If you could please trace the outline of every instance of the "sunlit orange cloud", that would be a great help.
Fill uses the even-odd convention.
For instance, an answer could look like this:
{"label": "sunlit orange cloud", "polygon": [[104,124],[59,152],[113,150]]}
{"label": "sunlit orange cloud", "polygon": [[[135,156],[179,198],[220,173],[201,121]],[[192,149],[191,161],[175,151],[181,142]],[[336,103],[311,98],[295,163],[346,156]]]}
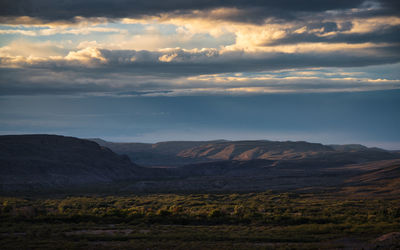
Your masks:
{"label": "sunlit orange cloud", "polygon": [[[72,51],[68,52],[68,54],[64,56],[59,53],[50,42],[44,43],[37,45],[31,45],[21,42],[23,43],[15,43],[10,47],[7,46],[0,48],[0,54],[1,60],[0,67],[6,68],[9,67],[23,67],[27,65],[43,64],[50,63],[58,65],[79,64],[82,66],[89,67],[95,66],[106,62],[106,60],[98,49],[94,47],[87,47],[80,50]],[[42,46],[45,44],[49,46]]]}
{"label": "sunlit orange cloud", "polygon": [[254,46],[252,42],[248,43],[244,39],[243,42],[228,46],[227,46],[220,52],[230,51],[241,50],[254,53],[265,52],[271,52],[294,53],[305,53],[309,52],[320,53],[324,53],[338,51],[343,52],[347,51],[351,51],[363,49],[362,53],[368,53],[372,54],[377,53],[368,49],[388,46],[389,44],[385,43],[377,44],[368,42],[368,43],[351,44],[347,43],[303,43],[287,45],[265,46]]}
{"label": "sunlit orange cloud", "polygon": [[184,28],[187,33],[195,34],[202,33],[207,33],[215,37],[220,37],[228,33],[233,33],[236,38],[235,43],[225,47],[221,50],[240,50],[256,52],[257,51],[294,53],[308,51],[332,51],[340,49],[342,50],[358,48],[366,48],[373,45],[372,43],[353,44],[341,43],[332,44],[318,43],[307,43],[291,45],[277,45],[271,46],[267,44],[283,38],[291,33],[314,33],[318,36],[330,36],[340,33],[347,34],[372,32],[387,27],[400,25],[400,17],[378,17],[359,19],[350,19],[340,20],[333,18],[327,18],[324,22],[336,22],[340,28],[346,22],[351,22],[353,27],[348,30],[321,33],[321,29],[309,29],[305,26],[309,23],[295,22],[276,23],[267,21],[263,24],[239,23],[225,20],[223,17],[230,14],[233,14],[239,10],[233,9],[218,9],[209,11],[195,11],[187,15],[177,16],[173,16],[166,14],[159,17],[152,17],[148,19],[122,19],[122,23],[134,23],[151,24],[149,23],[171,24]]}
{"label": "sunlit orange cloud", "polygon": [[[302,43],[286,45],[270,44],[291,34],[314,33],[318,36],[328,36],[340,33],[346,34],[355,33],[366,33],[386,27],[400,25],[400,17],[392,17],[351,18],[350,16],[342,20],[337,18],[333,15],[328,15],[323,21],[335,22],[340,27],[346,22],[352,22],[352,29],[322,33],[320,28],[311,29],[306,26],[312,21],[298,22],[288,22],[277,23],[265,18],[264,23],[243,23],[231,20],[228,18],[240,14],[241,10],[234,8],[219,8],[217,9],[199,11],[199,10],[177,15],[172,13],[155,16],[147,16],[135,19],[129,18],[114,19],[102,18],[92,18],[76,17],[70,21],[45,21],[30,17],[1,18],[0,22],[7,25],[40,26],[47,28],[42,30],[0,30],[0,34],[20,34],[28,36],[44,36],[56,34],[73,34],[77,35],[95,32],[107,32],[116,33],[106,37],[101,41],[97,41],[96,48],[107,49],[121,49],[158,51],[159,49],[180,47],[178,44],[186,44],[189,48],[195,34],[208,34],[216,38],[229,34],[234,34],[235,41],[230,44],[221,44],[219,47],[221,54],[227,51],[262,52],[302,53],[307,52],[329,52],[337,50],[349,50],[388,45],[382,43],[378,45],[370,43],[349,44],[345,42],[339,43]],[[147,30],[140,34],[129,35],[128,30],[106,27],[95,27],[99,24],[105,24],[111,21],[124,24],[129,23],[138,23],[148,25]],[[176,33],[167,35],[157,31],[165,24],[176,25]]]}
{"label": "sunlit orange cloud", "polygon": [[[346,72],[346,74],[341,74],[348,77],[339,77],[324,78],[320,76],[307,76],[304,71],[300,71],[295,73],[293,76],[279,77],[266,73],[263,75],[250,76],[246,77],[240,76],[226,76],[222,74],[210,75],[203,75],[192,77],[185,78],[186,80],[194,82],[198,81],[201,82],[213,82],[223,84],[239,84],[239,86],[244,83],[249,84],[255,83],[260,85],[267,84],[284,84],[282,83],[290,84],[303,83],[308,82],[308,80],[320,80],[326,83],[331,82],[343,83],[344,84],[348,82],[355,82],[359,81],[371,83],[385,83],[396,84],[400,86],[400,80],[384,79],[373,79],[362,77],[349,77],[349,75],[352,75],[352,72]],[[315,72],[322,76],[327,74]],[[335,75],[340,75],[340,73],[335,73]],[[320,82],[316,81],[316,84],[320,84]],[[309,82],[311,84],[313,83]]]}
{"label": "sunlit orange cloud", "polygon": [[111,21],[109,18],[99,17],[80,17],[78,16],[70,20],[59,20],[55,21],[45,20],[33,17],[25,16],[12,17],[0,16],[0,22],[2,25],[13,26],[23,26],[28,27],[32,26],[37,27],[63,28],[74,27],[84,27],[96,25],[109,23]]}
{"label": "sunlit orange cloud", "polygon": [[377,30],[391,26],[395,26],[400,25],[400,17],[392,16],[390,17],[376,17],[361,19],[360,18],[356,19],[352,19],[353,27],[352,29],[348,31],[344,31],[344,33],[365,33]]}
{"label": "sunlit orange cloud", "polygon": [[72,51],[68,53],[69,54],[63,58],[66,60],[79,61],[81,62],[90,63],[94,60],[98,60],[100,62],[106,62],[106,60],[101,53],[97,48],[89,47],[86,48],[78,51]]}

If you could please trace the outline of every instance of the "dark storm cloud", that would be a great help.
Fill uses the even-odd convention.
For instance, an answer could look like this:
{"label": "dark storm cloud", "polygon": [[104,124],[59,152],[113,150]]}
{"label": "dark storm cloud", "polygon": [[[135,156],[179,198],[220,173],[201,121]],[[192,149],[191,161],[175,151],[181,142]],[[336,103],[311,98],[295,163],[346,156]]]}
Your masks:
{"label": "dark storm cloud", "polygon": [[[314,79],[296,83],[290,82],[254,82],[248,81],[239,86],[234,82],[221,84],[212,80],[208,82],[186,79],[186,77],[192,77],[205,74],[240,73],[289,69],[297,69],[317,67],[349,67],[375,65],[400,62],[400,54],[398,48],[388,46],[375,48],[376,54],[370,54],[374,50],[368,49],[369,53],[365,53],[361,50],[342,52],[290,54],[280,53],[249,54],[238,52],[225,53],[221,54],[215,51],[203,51],[195,53],[181,50],[173,50],[167,53],[143,51],[118,51],[102,50],[101,55],[105,58],[105,62],[94,64],[88,67],[77,61],[49,60],[45,62],[29,63],[22,68],[0,68],[0,95],[38,95],[43,94],[70,95],[88,93],[132,95],[132,91],[139,95],[166,94],[177,89],[186,89],[190,92],[200,88],[220,88],[249,87],[269,87],[282,90],[299,91],[305,90],[324,91],[324,89],[350,89],[360,87],[360,83],[355,81],[335,86],[336,82],[328,79]],[[381,86],[365,82],[361,87],[382,88],[398,88],[394,81]],[[166,62],[160,61],[159,58],[165,55],[173,56],[173,60]]]}
{"label": "dark storm cloud", "polygon": [[[374,47],[368,47],[368,53],[362,49],[353,49],[353,51],[343,51],[311,53],[258,53],[254,54],[238,51],[221,53],[216,50],[208,50],[197,52],[192,52],[179,49],[168,52],[130,51],[101,50],[102,54],[106,59],[108,63],[106,66],[111,72],[121,71],[134,72],[148,74],[159,74],[176,76],[238,72],[248,72],[283,69],[314,67],[352,67],[385,64],[399,62],[400,60],[400,53],[399,46]],[[163,55],[174,56],[170,62],[163,62],[158,59]],[[131,57],[135,57],[135,61],[130,61]]]}
{"label": "dark storm cloud", "polygon": [[[363,4],[364,0],[303,0],[299,1],[291,0],[275,0],[271,1],[251,0],[238,0],[234,1],[214,0],[199,0],[195,1],[179,0],[172,0],[168,1],[162,0],[153,1],[143,0],[130,1],[126,0],[92,0],[70,1],[46,0],[4,0],[0,2],[0,16],[5,17],[10,17],[27,16],[49,21],[55,21],[59,20],[70,21],[76,16],[87,17],[101,17],[112,18],[137,17],[167,13],[180,15],[195,10],[208,10],[218,8],[238,8],[243,13],[232,16],[227,16],[224,18],[238,21],[255,22],[267,18],[291,19],[296,18],[299,14],[323,12],[329,10],[339,10],[357,8]],[[398,4],[394,1],[383,1],[382,4],[385,8],[398,9]]]}
{"label": "dark storm cloud", "polygon": [[326,33],[340,31],[350,31],[353,26],[352,22],[348,22],[341,23],[340,28],[336,22],[314,22],[307,25],[307,29],[310,30],[315,29],[319,29],[321,30],[320,33]]}
{"label": "dark storm cloud", "polygon": [[400,2],[397,0],[382,0],[380,1],[379,1],[385,8],[390,9],[394,11],[399,11],[400,9]]}
{"label": "dark storm cloud", "polygon": [[248,78],[239,82],[235,81],[220,83],[214,80],[202,81],[194,79],[190,80],[186,79],[182,80],[177,85],[174,81],[163,78],[155,78],[144,81],[128,73],[124,73],[120,78],[113,80],[113,76],[108,76],[107,82],[98,83],[98,75],[105,77],[107,76],[98,72],[92,72],[92,74],[86,74],[85,79],[81,79],[82,76],[73,72],[63,72],[62,77],[54,79],[46,79],[43,76],[40,80],[32,78],[27,78],[28,75],[45,75],[50,72],[46,70],[26,70],[16,69],[13,71],[8,71],[0,70],[2,74],[7,76],[8,81],[0,81],[0,96],[26,96],[49,95],[76,96],[89,95],[122,97],[129,96],[166,96],[189,95],[206,95],[214,93],[219,94],[246,93],[246,91],[241,91],[241,88],[253,88],[258,91],[252,92],[251,94],[263,93],[263,89],[267,89],[271,92],[332,92],[363,91],[393,89],[399,89],[400,86],[397,80],[375,82],[362,79],[335,79],[313,78],[311,82],[309,78],[294,77],[296,78],[275,78],[260,80]]}
{"label": "dark storm cloud", "polygon": [[[35,69],[45,69],[57,72],[68,71],[70,70],[80,74],[84,77],[86,73],[100,73],[99,78],[101,74],[112,73],[121,73],[126,72],[137,75],[155,75],[168,77],[191,76],[205,74],[248,72],[313,67],[352,67],[395,63],[400,61],[400,52],[398,44],[389,46],[373,46],[366,49],[356,49],[330,52],[286,53],[262,52],[254,53],[246,53],[242,51],[223,52],[213,49],[198,51],[190,51],[179,49],[161,52],[147,51],[123,50],[100,50],[101,55],[105,62],[102,62],[96,58],[88,57],[86,61],[58,59],[56,60],[51,59],[34,62],[29,61],[16,64],[21,67]],[[0,58],[0,64],[9,65],[7,58]]]}
{"label": "dark storm cloud", "polygon": [[[372,46],[365,49],[362,48],[349,50],[328,52],[288,53],[261,52],[255,53],[248,53],[241,51],[223,52],[213,49],[198,51],[190,51],[179,49],[161,52],[149,51],[121,50],[100,50],[101,55],[106,62],[102,62],[96,58],[87,58],[94,61],[92,66],[89,61],[69,60],[55,60],[49,59],[44,61],[21,63],[17,65],[24,67],[24,68],[52,70],[56,72],[70,70],[80,74],[84,77],[87,72],[114,73],[127,72],[138,75],[156,75],[170,77],[188,76],[206,74],[246,72],[251,72],[286,69],[314,67],[352,67],[395,63],[400,61],[400,51],[398,45],[390,45],[386,46]],[[0,58],[0,64],[8,65],[7,58]]]}

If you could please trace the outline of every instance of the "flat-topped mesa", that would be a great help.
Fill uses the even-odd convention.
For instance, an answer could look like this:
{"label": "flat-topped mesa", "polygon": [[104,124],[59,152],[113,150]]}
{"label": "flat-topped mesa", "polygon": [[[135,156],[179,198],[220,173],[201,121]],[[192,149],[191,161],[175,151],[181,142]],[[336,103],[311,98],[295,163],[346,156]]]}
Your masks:
{"label": "flat-topped mesa", "polygon": [[9,135],[7,136],[0,136],[0,182],[2,185],[2,189],[14,189],[19,187],[61,187],[92,184],[93,183],[108,183],[121,180],[135,178],[140,175],[140,167],[132,163],[128,157],[119,155],[107,148],[103,147],[92,141],[70,137],[54,135]]}

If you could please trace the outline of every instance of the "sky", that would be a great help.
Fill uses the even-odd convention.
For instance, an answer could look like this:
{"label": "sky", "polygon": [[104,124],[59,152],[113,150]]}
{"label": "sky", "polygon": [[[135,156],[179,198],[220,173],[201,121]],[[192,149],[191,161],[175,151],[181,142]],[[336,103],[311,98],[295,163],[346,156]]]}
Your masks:
{"label": "sky", "polygon": [[213,0],[184,1],[180,0],[161,1],[95,0],[67,1],[41,0],[2,0],[0,4],[0,134],[51,133],[87,138],[98,137],[113,141],[130,141],[153,142],[169,140],[258,139],[283,140],[302,140],[329,144],[358,143],[390,149],[400,149],[400,2],[396,0],[365,1],[361,0],[293,0],[265,1],[237,0],[233,1]]}

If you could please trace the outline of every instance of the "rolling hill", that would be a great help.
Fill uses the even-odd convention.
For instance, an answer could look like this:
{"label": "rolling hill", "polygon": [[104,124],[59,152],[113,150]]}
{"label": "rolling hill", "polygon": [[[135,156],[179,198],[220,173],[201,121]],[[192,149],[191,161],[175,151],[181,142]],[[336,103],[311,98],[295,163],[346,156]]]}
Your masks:
{"label": "rolling hill", "polygon": [[362,169],[366,171],[365,173],[358,175],[346,180],[347,187],[344,189],[344,193],[351,194],[355,194],[363,196],[378,195],[395,196],[399,197],[400,193],[400,160],[399,159],[395,160],[391,160],[367,163],[350,166],[348,168],[358,169]]}
{"label": "rolling hill", "polygon": [[387,151],[377,148],[370,148],[360,145],[332,145],[330,146],[317,143],[312,143],[300,141],[295,142],[291,141],[269,141],[265,140],[247,141],[227,141],[223,140],[215,141],[177,141],[161,142],[153,144],[141,143],[118,143],[108,142],[98,139],[91,139],[101,145],[107,147],[119,154],[124,154],[130,157],[130,159],[138,164],[145,166],[181,166],[196,163],[231,160],[242,161],[261,159],[262,160],[300,160],[309,159],[316,160],[341,162],[343,164],[358,163],[377,160],[398,158],[400,154]]}

